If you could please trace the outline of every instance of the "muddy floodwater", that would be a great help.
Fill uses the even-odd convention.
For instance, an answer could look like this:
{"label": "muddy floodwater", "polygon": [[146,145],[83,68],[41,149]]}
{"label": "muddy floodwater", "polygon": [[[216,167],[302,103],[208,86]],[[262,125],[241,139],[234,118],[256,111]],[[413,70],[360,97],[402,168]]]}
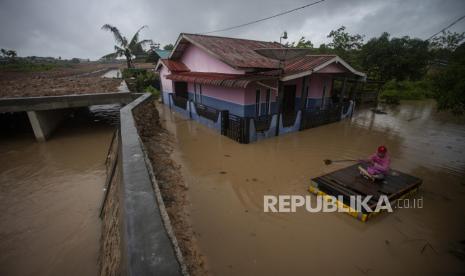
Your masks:
{"label": "muddy floodwater", "polygon": [[[16,124],[24,128],[14,126],[1,134],[0,141],[0,275],[98,275],[98,258],[100,243],[100,221],[98,217],[98,210],[102,197],[106,174],[104,162],[114,129],[111,125],[102,123],[100,117],[87,117],[82,121],[70,119],[54,133],[50,140],[44,143],[36,143],[26,117],[20,115],[14,118]],[[109,108],[93,107],[94,113],[109,113]]]}
{"label": "muddy floodwater", "polygon": [[[464,252],[465,234],[465,119],[436,112],[434,101],[405,102],[395,107],[382,107],[388,114],[376,114],[368,109],[360,110],[352,119],[247,145],[241,145],[195,122],[182,118],[165,107],[160,107],[164,124],[173,133],[177,143],[174,157],[180,165],[187,185],[190,203],[187,207],[200,250],[206,258],[209,271],[215,275],[335,275],[446,275],[465,272]],[[394,168],[424,179],[419,193],[412,198],[423,198],[423,208],[397,209],[391,214],[381,214],[365,224],[343,213],[309,213],[303,209],[291,214],[263,213],[263,195],[308,195],[309,179],[351,164],[340,163],[326,166],[323,159],[357,159],[370,155],[381,143],[388,147]]]}

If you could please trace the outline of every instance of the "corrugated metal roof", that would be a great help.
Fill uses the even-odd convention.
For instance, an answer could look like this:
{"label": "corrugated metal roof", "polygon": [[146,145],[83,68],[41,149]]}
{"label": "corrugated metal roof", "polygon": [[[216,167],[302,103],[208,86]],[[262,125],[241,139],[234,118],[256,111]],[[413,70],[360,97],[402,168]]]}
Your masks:
{"label": "corrugated metal roof", "polygon": [[284,46],[276,42],[269,42],[235,38],[192,34],[181,34],[180,38],[178,39],[177,46],[171,57],[173,60],[179,58],[186,47],[191,43],[201,48],[219,59],[229,65],[236,68],[279,68],[279,64],[277,60],[270,59],[260,55],[254,51],[255,49],[268,48],[280,48]]}
{"label": "corrugated metal roof", "polygon": [[161,59],[160,61],[172,72],[186,72],[191,70],[183,63],[178,61],[177,61],[166,59]]}
{"label": "corrugated metal roof", "polygon": [[202,72],[183,72],[179,73],[174,73],[166,76],[167,79],[178,81],[194,82],[202,84],[207,84],[221,86],[230,87],[245,88],[251,83],[256,81],[269,80],[276,80],[278,76],[271,76],[252,74],[243,75],[233,74],[212,73]]}
{"label": "corrugated metal roof", "polygon": [[286,62],[284,70],[285,74],[290,74],[298,72],[314,70],[313,69],[323,64],[336,57],[336,55],[305,55],[307,56],[300,57],[296,59]]}
{"label": "corrugated metal roof", "polygon": [[159,57],[163,59],[167,59],[171,53],[171,50],[167,50],[155,49],[155,51],[158,55]]}
{"label": "corrugated metal roof", "polygon": [[[268,69],[268,75],[280,74],[275,70],[279,69],[279,61],[265,57],[257,53],[255,49],[278,48],[285,47],[276,42],[269,42],[236,38],[224,37],[182,33],[177,40],[175,47],[169,58],[171,60],[178,60],[182,55],[184,51],[189,45],[193,44],[210,54],[216,58],[235,68],[242,69],[256,69],[263,72],[263,69]],[[363,73],[357,71],[335,55],[305,55],[307,56],[297,58],[293,60],[286,62],[284,70],[284,75],[290,75],[312,70],[334,58],[355,74],[362,75]]]}

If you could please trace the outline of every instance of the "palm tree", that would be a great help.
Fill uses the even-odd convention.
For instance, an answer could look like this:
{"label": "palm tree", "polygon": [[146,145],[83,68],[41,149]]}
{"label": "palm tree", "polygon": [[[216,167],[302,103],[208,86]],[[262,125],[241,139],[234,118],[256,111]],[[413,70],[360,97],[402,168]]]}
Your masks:
{"label": "palm tree", "polygon": [[115,52],[106,55],[101,58],[105,58],[103,59],[110,58],[115,58],[125,56],[127,63],[128,68],[133,68],[132,60],[132,56],[146,44],[149,43],[154,43],[148,39],[139,41],[139,34],[141,30],[147,27],[146,25],[142,26],[134,35],[130,41],[128,42],[127,38],[121,34],[117,27],[108,24],[102,25],[102,30],[111,31],[113,34],[117,45],[114,46]]}

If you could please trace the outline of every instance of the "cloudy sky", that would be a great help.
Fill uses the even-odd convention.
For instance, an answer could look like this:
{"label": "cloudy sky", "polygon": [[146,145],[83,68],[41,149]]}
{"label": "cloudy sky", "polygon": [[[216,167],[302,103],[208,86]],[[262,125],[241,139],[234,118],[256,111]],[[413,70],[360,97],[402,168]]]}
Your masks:
{"label": "cloudy sky", "polygon": [[[148,38],[163,44],[174,43],[180,32],[200,33],[236,25],[265,17],[310,3],[316,0],[190,0],[61,0],[0,0],[0,48],[16,49],[20,56],[36,55],[69,58],[76,57],[96,59],[113,50],[113,36],[99,28],[106,23],[117,26],[128,38],[142,25],[148,25],[149,29],[142,31],[142,38]],[[395,36],[407,35],[424,39],[437,32],[465,13],[465,0],[325,0],[324,2],[296,12],[232,31],[218,33],[214,35],[238,37],[261,40],[276,41],[284,29],[289,32],[289,42],[304,36],[316,45],[327,42],[326,34],[344,24],[349,32],[364,34],[367,39],[386,31]],[[465,19],[449,30],[460,32],[465,31]]]}

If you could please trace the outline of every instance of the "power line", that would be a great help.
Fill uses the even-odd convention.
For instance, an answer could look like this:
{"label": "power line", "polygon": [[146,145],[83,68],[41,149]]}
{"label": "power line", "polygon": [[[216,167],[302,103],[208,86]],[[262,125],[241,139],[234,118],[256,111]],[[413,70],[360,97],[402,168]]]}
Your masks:
{"label": "power line", "polygon": [[429,37],[427,40],[431,40],[433,38],[437,35],[448,29],[456,24],[460,21],[465,18],[465,15],[461,16],[461,17],[457,19],[446,27],[444,28],[440,31]]}
{"label": "power line", "polygon": [[324,1],[326,0],[320,0],[315,2],[299,7],[289,10],[264,18],[256,20],[242,24],[234,26],[216,30],[205,32],[199,34],[208,34],[213,33],[226,31],[234,29],[239,28],[253,24],[260,22],[277,17],[302,9],[315,5]]}

